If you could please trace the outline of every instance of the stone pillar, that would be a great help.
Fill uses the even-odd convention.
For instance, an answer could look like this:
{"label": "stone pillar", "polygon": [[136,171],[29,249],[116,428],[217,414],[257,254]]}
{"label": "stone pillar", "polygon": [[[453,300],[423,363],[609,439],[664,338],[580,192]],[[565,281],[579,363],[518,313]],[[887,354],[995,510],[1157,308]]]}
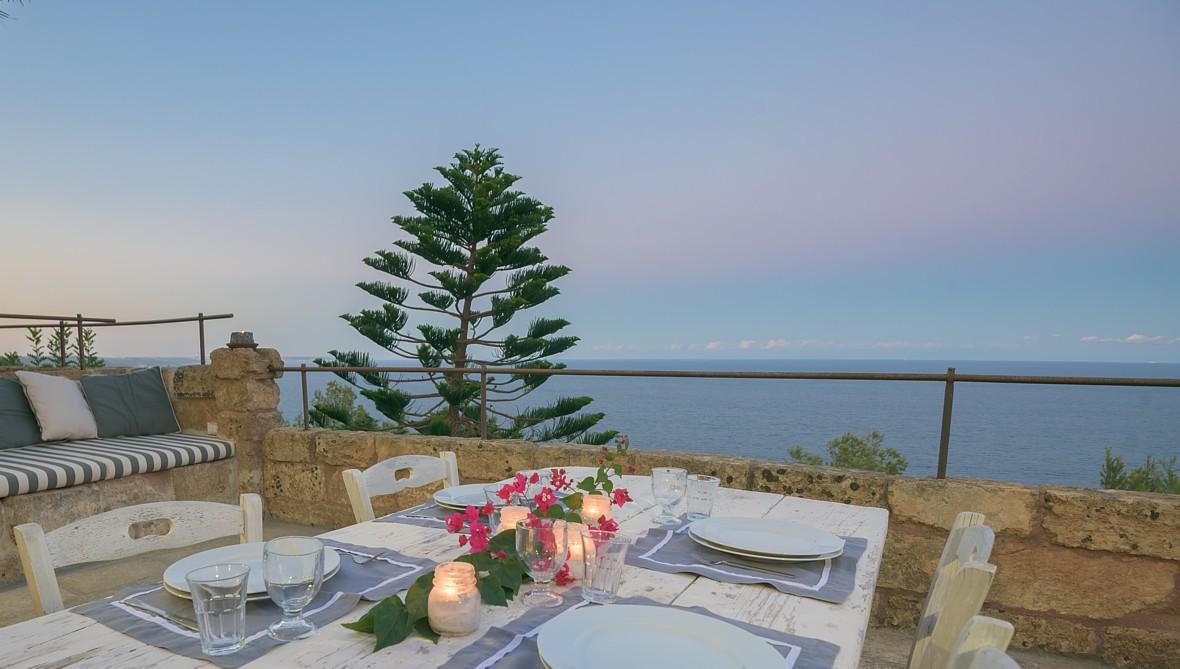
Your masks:
{"label": "stone pillar", "polygon": [[262,493],[263,475],[263,440],[267,432],[281,425],[282,417],[278,410],[279,390],[276,380],[282,372],[272,372],[271,368],[284,365],[276,349],[220,348],[211,353],[211,369],[216,410],[217,435],[235,443],[238,467],[240,492]]}

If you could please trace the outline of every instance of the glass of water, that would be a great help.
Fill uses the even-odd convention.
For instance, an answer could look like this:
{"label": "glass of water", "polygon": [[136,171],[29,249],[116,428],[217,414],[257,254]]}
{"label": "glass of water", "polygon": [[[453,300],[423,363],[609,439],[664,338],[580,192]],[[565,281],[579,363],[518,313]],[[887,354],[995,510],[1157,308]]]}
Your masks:
{"label": "glass of water", "polygon": [[714,502],[720,482],[719,478],[714,476],[694,474],[688,476],[686,497],[687,515],[688,519],[697,520],[710,517]]}
{"label": "glass of water", "polygon": [[202,652],[208,656],[219,656],[235,653],[242,648],[245,637],[245,607],[248,588],[249,566],[241,563],[231,563],[201,567],[185,575],[192,598],[199,631]]}
{"label": "glass of water", "polygon": [[316,630],[315,625],[303,618],[303,610],[319,592],[323,580],[324,562],[324,545],[318,538],[290,536],[273,539],[265,544],[263,554],[263,566],[267,590],[272,600],[283,612],[282,618],[268,627],[269,636],[280,641],[289,641],[306,637]]}
{"label": "glass of water", "polygon": [[634,539],[618,532],[598,529],[586,529],[581,536],[585,568],[583,580],[582,595],[584,600],[599,604],[613,603],[617,598],[627,552]]}
{"label": "glass of water", "polygon": [[660,525],[676,525],[681,523],[681,519],[675,513],[676,507],[684,496],[686,491],[688,475],[684,468],[652,468],[652,488],[654,499],[661,507],[661,513],[653,520]]}

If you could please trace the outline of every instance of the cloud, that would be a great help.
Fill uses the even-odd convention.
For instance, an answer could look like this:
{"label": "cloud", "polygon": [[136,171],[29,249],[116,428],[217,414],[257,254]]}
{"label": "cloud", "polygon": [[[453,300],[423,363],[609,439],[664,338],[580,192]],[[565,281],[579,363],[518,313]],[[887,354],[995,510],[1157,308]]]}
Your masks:
{"label": "cloud", "polygon": [[615,352],[623,350],[625,347],[621,344],[600,344],[598,345],[594,345],[590,348],[595,351],[606,352]]}
{"label": "cloud", "polygon": [[1082,337],[1080,341],[1084,343],[1105,343],[1128,344],[1169,345],[1173,345],[1180,344],[1180,337],[1172,337],[1157,335],[1146,335],[1138,333],[1134,333],[1125,337],[1103,337],[1092,335]]}
{"label": "cloud", "polygon": [[878,349],[906,349],[915,348],[920,349],[937,348],[943,346],[937,342],[923,341],[897,340],[885,340],[876,342],[871,347]]}
{"label": "cloud", "polygon": [[767,341],[763,348],[764,349],[773,349],[786,348],[788,342],[784,339],[772,339]]}
{"label": "cloud", "polygon": [[679,351],[682,347],[680,343],[672,343],[670,347],[671,351]]}
{"label": "cloud", "polygon": [[746,350],[752,348],[757,342],[754,340],[741,340],[738,345],[740,349]]}
{"label": "cloud", "polygon": [[709,341],[705,346],[705,350],[717,350],[721,349],[722,345],[720,341]]}

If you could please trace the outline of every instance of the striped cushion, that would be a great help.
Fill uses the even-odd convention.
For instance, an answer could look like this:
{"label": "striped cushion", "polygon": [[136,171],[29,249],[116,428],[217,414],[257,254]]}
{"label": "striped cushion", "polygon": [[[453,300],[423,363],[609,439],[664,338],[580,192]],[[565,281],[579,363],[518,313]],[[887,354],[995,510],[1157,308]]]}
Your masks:
{"label": "striped cushion", "polygon": [[50,443],[0,450],[0,498],[27,493],[61,488],[136,474],[161,471],[177,467],[229,458],[234,454],[234,444],[210,436],[180,433],[104,438]]}

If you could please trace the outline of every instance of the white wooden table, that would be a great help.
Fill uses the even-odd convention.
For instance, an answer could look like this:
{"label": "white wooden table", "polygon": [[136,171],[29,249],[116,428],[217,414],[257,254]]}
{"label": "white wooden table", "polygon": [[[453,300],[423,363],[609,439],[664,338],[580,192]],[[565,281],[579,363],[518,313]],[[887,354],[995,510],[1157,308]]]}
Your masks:
{"label": "white wooden table", "polygon": [[[621,596],[644,596],[660,602],[704,607],[723,616],[838,644],[837,669],[853,669],[858,665],[883,552],[888,516],[887,510],[722,488],[714,508],[714,515],[777,518],[805,523],[840,535],[865,537],[869,543],[858,564],[855,589],[841,606],[787,594],[763,585],[726,584],[687,574],[665,574],[628,566],[621,588]],[[9,669],[46,669],[77,668],[114,669],[211,667],[215,666],[141,643],[83,616],[63,611],[0,629],[0,666]],[[338,624],[356,619],[372,604],[364,603],[351,614],[325,626],[309,638],[276,648],[245,666],[250,669],[295,667],[324,669],[337,667],[421,669],[443,667],[451,656],[492,626],[503,624],[526,610],[518,601],[508,608],[484,606],[481,631],[467,638],[440,640],[437,647],[416,636],[378,653],[372,653],[373,637],[349,631]],[[445,530],[393,523],[367,522],[326,533],[324,537],[362,545],[392,548],[409,555],[445,561],[465,552]],[[651,519],[656,515],[648,477],[627,476],[624,483],[636,501],[613,513],[624,531],[637,533],[654,526]]]}

